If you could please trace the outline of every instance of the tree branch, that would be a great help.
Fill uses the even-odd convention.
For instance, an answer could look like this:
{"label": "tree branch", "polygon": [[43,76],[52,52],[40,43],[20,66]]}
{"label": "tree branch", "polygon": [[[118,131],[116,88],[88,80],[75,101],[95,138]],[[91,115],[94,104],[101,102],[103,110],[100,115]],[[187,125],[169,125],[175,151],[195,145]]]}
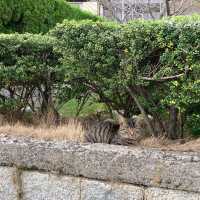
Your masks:
{"label": "tree branch", "polygon": [[154,131],[153,127],[150,121],[149,120],[149,119],[144,109],[138,100],[136,96],[129,87],[126,87],[127,90],[135,102],[139,109],[141,113],[144,117],[145,122],[149,131],[152,136],[156,137],[156,135]]}
{"label": "tree branch", "polygon": [[185,75],[185,73],[182,73],[177,75],[165,77],[158,79],[153,78],[149,77],[141,77],[142,80],[149,81],[160,82],[164,82],[169,81],[176,80]]}

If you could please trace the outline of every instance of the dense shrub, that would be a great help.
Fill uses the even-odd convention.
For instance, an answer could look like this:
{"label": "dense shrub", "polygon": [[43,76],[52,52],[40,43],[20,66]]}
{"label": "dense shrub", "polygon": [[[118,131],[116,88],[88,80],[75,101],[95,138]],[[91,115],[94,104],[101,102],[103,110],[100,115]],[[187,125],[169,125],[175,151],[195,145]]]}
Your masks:
{"label": "dense shrub", "polygon": [[55,95],[59,95],[59,89],[63,82],[63,75],[65,72],[59,60],[60,55],[53,52],[53,47],[56,42],[54,38],[39,35],[25,34],[9,34],[11,35],[1,34],[0,37],[0,47],[1,45],[0,54],[0,112],[4,114],[8,114],[12,115],[16,114],[20,116],[24,113],[27,108],[33,112],[38,112],[46,113],[50,107],[54,110],[54,105]]}
{"label": "dense shrub", "polygon": [[87,21],[78,23],[65,21],[62,25],[58,25],[50,34],[56,37],[61,41],[55,50],[63,55],[63,63],[68,69],[67,80],[74,80],[87,87],[90,92],[98,94],[100,100],[119,112],[123,109],[126,113],[120,113],[126,116],[130,116],[139,110],[145,114],[149,114],[153,115],[159,126],[159,131],[167,132],[169,137],[177,139],[179,130],[182,131],[183,121],[193,123],[190,116],[200,113],[195,110],[190,109],[195,105],[200,107],[200,65],[199,61],[200,55],[200,48],[199,44],[200,36],[200,16],[194,16],[192,17],[181,17],[168,19],[157,21],[147,21],[139,20],[131,22],[126,25],[116,25],[105,23]]}
{"label": "dense shrub", "polygon": [[199,135],[200,95],[200,16],[181,17],[155,21],[149,21],[137,20],[125,25],[120,25],[106,22],[78,21],[66,21],[60,24],[46,36],[27,34],[0,35],[0,112],[6,112],[23,113],[28,106],[33,112],[49,113],[49,107],[56,113],[55,105],[75,97],[79,100],[83,98],[83,102],[91,97],[102,103],[106,104],[109,110],[114,110],[126,117],[141,113],[145,115],[149,114],[153,116],[155,123],[149,122],[149,129],[153,135],[166,134],[171,138],[176,138],[183,134],[183,129],[189,131],[195,135]]}
{"label": "dense shrub", "polygon": [[13,32],[17,32],[22,33],[26,32],[33,33],[41,33],[39,32],[46,33],[50,29],[56,25],[56,23],[61,22],[65,19],[72,19],[76,20],[89,19],[96,21],[100,18],[89,13],[82,11],[77,7],[72,6],[68,4],[65,0],[0,0],[0,32],[6,33]]}
{"label": "dense shrub", "polygon": [[187,118],[187,126],[194,136],[198,136],[199,138],[200,134],[200,114],[199,113],[197,114],[188,115]]}
{"label": "dense shrub", "polygon": [[[200,107],[200,64],[199,60],[200,52],[199,44],[200,36],[200,16],[195,16],[191,17],[179,17],[158,21],[150,22],[144,21],[139,23],[135,22],[131,23],[123,29],[123,40],[128,51],[129,55],[124,58],[129,61],[126,65],[132,65],[132,73],[136,70],[137,74],[139,74],[137,81],[144,81],[143,77],[148,78],[142,85],[148,83],[149,87],[146,87],[145,98],[148,104],[152,101],[152,103],[147,110],[152,113],[155,109],[157,113],[161,112],[165,115],[161,117],[165,119],[167,115],[169,116],[168,127],[168,133],[172,139],[173,138],[177,130],[181,129],[184,120],[186,124],[190,123],[190,127],[196,126],[195,130],[199,130],[197,126],[196,120],[191,120],[191,117],[194,113],[199,114],[199,110],[191,108]],[[163,77],[171,78],[165,81]],[[129,81],[133,81],[133,77],[130,77]],[[193,129],[189,130],[194,133]]]}
{"label": "dense shrub", "polygon": [[126,117],[130,117],[130,114],[133,114],[137,110],[133,104],[130,96],[127,92],[123,90],[123,87],[118,78],[118,74],[120,67],[121,55],[121,51],[119,46],[120,42],[119,33],[120,35],[120,26],[116,24],[108,22],[96,23],[89,21],[78,23],[70,21],[65,21],[64,23],[59,25],[51,34],[57,37],[60,42],[57,49],[58,52],[63,54],[64,59],[62,60],[67,69],[68,73],[66,79],[74,79],[77,84],[78,81],[77,88],[84,83],[86,87],[94,93],[99,95],[100,101],[105,103],[112,109],[119,110],[124,109]]}

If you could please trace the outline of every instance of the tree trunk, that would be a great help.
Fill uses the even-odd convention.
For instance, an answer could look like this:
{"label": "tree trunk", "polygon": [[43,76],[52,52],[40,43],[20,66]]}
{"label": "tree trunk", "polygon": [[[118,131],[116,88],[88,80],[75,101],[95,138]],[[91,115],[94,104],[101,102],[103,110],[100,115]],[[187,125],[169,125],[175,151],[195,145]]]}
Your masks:
{"label": "tree trunk", "polygon": [[50,85],[46,84],[44,88],[44,92],[40,87],[40,92],[42,95],[42,100],[41,111],[47,125],[58,125],[60,116],[59,115],[58,111],[55,108],[52,97],[52,90]]}
{"label": "tree trunk", "polygon": [[185,113],[180,111],[180,115],[179,113],[180,117],[179,115],[180,121],[180,138],[183,139],[184,135],[184,125],[185,117]]}
{"label": "tree trunk", "polygon": [[170,7],[169,0],[165,0],[164,2],[165,4],[166,16],[170,16]]}
{"label": "tree trunk", "polygon": [[[167,132],[166,131],[165,125],[164,125],[158,112],[157,112],[154,111],[150,113],[152,114],[154,121],[154,131],[155,131],[157,136],[165,136],[163,135]],[[141,95],[143,95],[143,96],[147,101],[151,102],[154,107],[156,108],[157,106],[153,100],[153,99],[151,95],[148,91],[143,88],[141,88],[140,91],[141,91]],[[156,128],[158,125],[158,131]]]}
{"label": "tree trunk", "polygon": [[161,18],[165,16],[170,16],[170,9],[169,0],[163,0],[162,3],[163,1],[162,9],[160,13],[160,17],[158,18]]}
{"label": "tree trunk", "polygon": [[169,124],[168,135],[169,139],[178,139],[178,128],[177,124],[178,118],[178,110],[175,106],[171,106],[170,109],[169,116],[170,114],[169,120]]}
{"label": "tree trunk", "polygon": [[156,129],[155,131],[157,136],[164,136],[166,133],[165,127],[159,115],[160,114],[158,114],[154,112],[152,113],[151,113],[155,122],[155,128],[156,126],[155,130]]}
{"label": "tree trunk", "polygon": [[149,133],[150,131],[151,136],[156,137],[156,135],[153,127],[144,109],[138,100],[136,96],[128,86],[127,88],[126,88],[129,93],[135,102],[138,107],[138,108],[143,116],[144,116],[144,119],[147,126]]}

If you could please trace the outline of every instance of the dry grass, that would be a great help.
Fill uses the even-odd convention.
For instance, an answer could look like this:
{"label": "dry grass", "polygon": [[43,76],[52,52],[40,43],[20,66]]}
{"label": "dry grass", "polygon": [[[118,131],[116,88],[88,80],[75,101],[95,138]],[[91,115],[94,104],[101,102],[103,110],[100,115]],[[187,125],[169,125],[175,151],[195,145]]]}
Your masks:
{"label": "dry grass", "polygon": [[174,144],[170,145],[168,148],[169,150],[184,151],[200,151],[200,139],[197,139],[189,141],[184,144],[178,144],[180,145]]}
{"label": "dry grass", "polygon": [[20,123],[17,123],[13,125],[7,124],[3,124],[0,128],[0,133],[2,134],[20,136],[30,137],[48,140],[55,140],[53,139],[60,140],[64,140],[79,141],[83,141],[84,130],[81,124],[80,123],[73,120],[70,120],[67,125],[62,125],[55,127],[47,127],[46,125],[42,124],[38,126],[27,126]]}
{"label": "dry grass", "polygon": [[170,143],[170,141],[164,138],[146,137],[148,138],[145,138],[140,141],[140,145],[146,147],[161,148],[165,146],[165,147],[169,145]]}
{"label": "dry grass", "polygon": [[165,138],[154,138],[150,137],[145,139],[140,142],[140,145],[144,147],[154,148],[158,148],[164,150],[181,151],[200,151],[200,139],[194,139],[188,138],[184,140],[169,140]]}
{"label": "dry grass", "polygon": [[[84,129],[81,124],[81,123],[75,120],[69,120],[67,124],[58,126],[56,128],[55,126],[49,127],[43,123],[37,126],[29,126],[18,123],[12,125],[5,123],[0,124],[0,134],[9,135],[22,136],[35,138],[47,140],[68,140],[72,141],[83,142],[84,133]],[[183,151],[200,151],[200,139],[192,140],[193,139],[177,140],[170,140],[163,138],[157,138],[149,137],[142,140],[141,140],[139,145],[143,147],[156,148],[164,150]]]}

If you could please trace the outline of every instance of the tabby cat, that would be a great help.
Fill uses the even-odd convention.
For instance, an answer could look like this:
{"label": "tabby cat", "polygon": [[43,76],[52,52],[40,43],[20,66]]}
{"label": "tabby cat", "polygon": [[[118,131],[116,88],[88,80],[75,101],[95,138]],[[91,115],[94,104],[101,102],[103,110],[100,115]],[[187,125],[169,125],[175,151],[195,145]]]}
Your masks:
{"label": "tabby cat", "polygon": [[108,119],[98,123],[91,128],[85,133],[84,142],[93,143],[102,143],[120,145],[127,145],[125,146],[137,145],[137,141],[136,140],[126,136],[122,130],[120,130],[120,124],[110,119]]}
{"label": "tabby cat", "polygon": [[114,120],[108,119],[98,123],[91,128],[89,129],[91,130],[86,131],[84,139],[84,142],[95,143],[104,143],[111,144],[113,139],[118,133],[118,131],[120,127],[119,123],[115,122]]}

